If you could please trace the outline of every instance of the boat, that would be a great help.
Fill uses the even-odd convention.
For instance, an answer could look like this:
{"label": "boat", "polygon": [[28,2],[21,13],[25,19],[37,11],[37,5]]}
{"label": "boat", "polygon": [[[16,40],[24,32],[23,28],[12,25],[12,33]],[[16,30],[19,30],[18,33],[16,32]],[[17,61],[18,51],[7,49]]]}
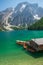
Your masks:
{"label": "boat", "polygon": [[16,39],[16,43],[20,45],[22,45],[26,43],[25,41],[17,40]]}
{"label": "boat", "polygon": [[28,41],[23,41],[17,40],[16,43],[23,46],[23,48],[24,48],[28,51],[34,52],[43,51],[43,38],[38,38],[36,39],[32,39]]}

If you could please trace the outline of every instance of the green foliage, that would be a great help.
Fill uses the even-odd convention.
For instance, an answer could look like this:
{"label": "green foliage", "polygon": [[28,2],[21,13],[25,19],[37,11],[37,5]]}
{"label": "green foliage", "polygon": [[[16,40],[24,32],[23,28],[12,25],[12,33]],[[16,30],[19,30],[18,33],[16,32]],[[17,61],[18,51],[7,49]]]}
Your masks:
{"label": "green foliage", "polygon": [[26,28],[22,26],[17,27],[19,26],[15,27],[16,26],[12,27],[9,28],[12,28],[14,30],[22,30]]}
{"label": "green foliage", "polygon": [[27,28],[30,30],[43,30],[43,18],[41,18],[41,19],[37,21],[37,22]]}

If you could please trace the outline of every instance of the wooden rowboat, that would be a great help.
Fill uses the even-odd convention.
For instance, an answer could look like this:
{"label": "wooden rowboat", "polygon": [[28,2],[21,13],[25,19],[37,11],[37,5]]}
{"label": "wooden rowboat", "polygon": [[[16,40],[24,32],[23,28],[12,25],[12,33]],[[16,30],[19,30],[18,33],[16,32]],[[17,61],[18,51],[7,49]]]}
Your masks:
{"label": "wooden rowboat", "polygon": [[20,45],[22,45],[26,43],[25,41],[17,40],[16,39],[16,43]]}
{"label": "wooden rowboat", "polygon": [[23,48],[27,50],[28,51],[35,52],[35,50],[29,47],[28,49],[28,45],[26,41],[16,40],[16,43],[23,46]]}

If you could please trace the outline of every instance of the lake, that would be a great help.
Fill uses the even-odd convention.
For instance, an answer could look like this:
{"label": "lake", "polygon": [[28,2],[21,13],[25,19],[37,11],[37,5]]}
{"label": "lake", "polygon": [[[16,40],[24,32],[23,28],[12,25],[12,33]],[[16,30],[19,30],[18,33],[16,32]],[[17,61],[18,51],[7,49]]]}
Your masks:
{"label": "lake", "polygon": [[24,48],[23,50],[23,47],[16,44],[16,40],[27,40],[25,41],[30,40],[34,38],[43,38],[43,31],[36,31],[32,30],[34,31],[28,30],[17,30],[15,31],[9,31],[5,32],[4,30],[4,32],[0,32],[0,65],[43,65],[43,52],[36,53],[32,53],[28,51],[27,52]]}

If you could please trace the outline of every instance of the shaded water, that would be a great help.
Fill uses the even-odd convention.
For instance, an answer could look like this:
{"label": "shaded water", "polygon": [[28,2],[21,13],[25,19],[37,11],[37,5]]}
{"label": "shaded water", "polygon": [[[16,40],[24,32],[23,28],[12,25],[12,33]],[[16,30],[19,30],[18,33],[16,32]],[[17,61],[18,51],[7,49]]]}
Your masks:
{"label": "shaded water", "polygon": [[[10,31],[10,32],[0,32],[0,60],[1,61],[0,64],[2,64],[2,65],[9,65],[9,64],[7,64],[7,63],[12,63],[10,64],[11,65],[11,64],[18,65],[20,64],[20,65],[23,65],[24,62],[24,65],[29,65],[29,64],[32,65],[32,63],[33,63],[33,65],[34,65],[34,63],[36,63],[38,60],[39,64],[38,65],[42,65],[43,64],[43,61],[42,60],[43,60],[43,52],[39,52],[39,53],[31,53],[26,51],[26,50],[23,49],[24,48],[16,44],[16,40],[29,40],[33,38],[43,38],[43,31],[32,31],[30,30],[28,31],[28,30],[19,30],[18,31],[16,30],[16,31]],[[16,61],[19,61],[16,63]],[[37,58],[37,60],[35,58]],[[9,61],[7,62],[7,60]],[[13,61],[15,61],[13,62]],[[41,62],[41,64],[40,63]],[[25,60],[25,61],[24,61]],[[12,62],[11,61],[12,61]],[[33,62],[34,61],[34,62]],[[40,61],[40,62],[39,62]],[[15,63],[14,62],[15,62]],[[26,63],[25,63],[26,62]],[[29,63],[28,62],[29,62]],[[32,63],[31,63],[32,62]],[[6,64],[5,64],[6,63]],[[36,65],[37,65],[37,64]]]}

